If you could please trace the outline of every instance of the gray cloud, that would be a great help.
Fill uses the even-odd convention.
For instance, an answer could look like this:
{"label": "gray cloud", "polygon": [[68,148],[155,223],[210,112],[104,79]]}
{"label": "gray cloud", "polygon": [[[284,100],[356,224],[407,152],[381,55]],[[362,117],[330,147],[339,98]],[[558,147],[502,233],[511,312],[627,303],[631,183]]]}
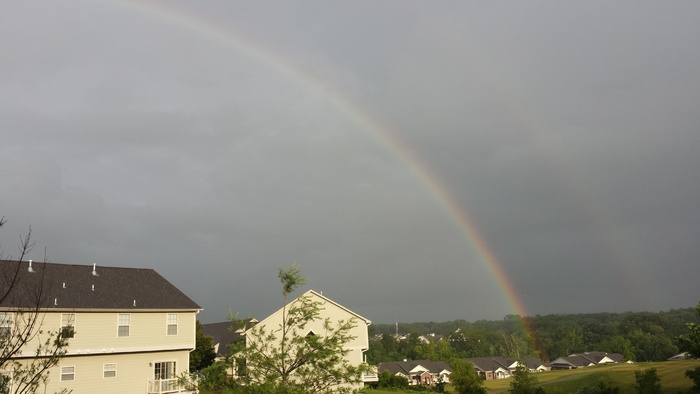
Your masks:
{"label": "gray cloud", "polygon": [[[516,311],[489,263],[461,228],[454,212],[418,173],[421,169],[440,182],[490,248],[529,314],[662,309],[693,306],[697,301],[698,256],[700,139],[698,110],[700,77],[696,3],[477,4],[401,2],[331,4],[313,1],[291,3],[170,3],[154,10],[140,3],[9,3],[0,12],[0,180],[0,206],[8,221],[1,242],[6,254],[13,254],[13,240],[31,224],[39,246],[31,257],[41,259],[45,245],[52,262],[155,268],[204,307],[203,321],[219,321],[231,311],[264,316],[279,306],[276,267],[300,262],[311,287],[378,322],[459,319],[496,319]],[[411,153],[402,157],[395,141]]]}

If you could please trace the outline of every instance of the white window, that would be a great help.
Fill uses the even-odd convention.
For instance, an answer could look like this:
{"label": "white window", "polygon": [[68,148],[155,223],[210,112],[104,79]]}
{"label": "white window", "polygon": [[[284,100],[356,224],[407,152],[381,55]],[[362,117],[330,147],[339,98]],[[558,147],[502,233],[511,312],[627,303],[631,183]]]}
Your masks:
{"label": "white window", "polygon": [[167,316],[167,335],[177,335],[178,327],[177,323],[178,315],[175,313],[168,313]]}
{"label": "white window", "polygon": [[176,371],[176,361],[170,361],[166,362],[154,362],[154,379],[158,389],[158,392],[179,392]]}
{"label": "white window", "polygon": [[176,361],[169,361],[167,362],[154,362],[154,382],[156,390],[155,392],[161,393],[170,392],[179,392],[178,381],[176,374]]}
{"label": "white window", "polygon": [[116,377],[117,369],[117,364],[104,364],[103,369],[103,377],[106,378],[114,378]]}
{"label": "white window", "polygon": [[118,337],[129,337],[130,333],[130,314],[119,314],[118,317]]}
{"label": "white window", "polygon": [[155,380],[161,380],[176,379],[176,361],[170,361],[168,362],[156,362],[154,365],[154,376]]}
{"label": "white window", "polygon": [[13,315],[10,313],[0,313],[0,337],[7,337],[11,335],[13,322]]}
{"label": "white window", "polygon": [[73,338],[75,333],[75,313],[67,313],[61,315],[61,333],[64,338]]}
{"label": "white window", "polygon": [[65,367],[61,367],[61,381],[71,381],[75,380],[75,367],[73,366],[63,366]]}

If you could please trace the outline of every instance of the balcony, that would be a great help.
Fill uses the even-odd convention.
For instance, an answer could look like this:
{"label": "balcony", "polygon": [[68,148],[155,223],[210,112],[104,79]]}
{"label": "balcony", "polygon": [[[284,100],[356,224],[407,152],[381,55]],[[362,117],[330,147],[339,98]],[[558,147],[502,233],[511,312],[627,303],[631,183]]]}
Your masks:
{"label": "balcony", "polygon": [[375,371],[371,371],[369,372],[365,372],[363,375],[363,382],[366,383],[370,383],[377,382],[379,381],[378,376]]}
{"label": "balcony", "polygon": [[186,393],[193,393],[193,391],[189,390],[184,386],[179,384],[178,379],[172,378],[174,379],[152,380],[148,380],[147,390],[147,394],[163,394]]}

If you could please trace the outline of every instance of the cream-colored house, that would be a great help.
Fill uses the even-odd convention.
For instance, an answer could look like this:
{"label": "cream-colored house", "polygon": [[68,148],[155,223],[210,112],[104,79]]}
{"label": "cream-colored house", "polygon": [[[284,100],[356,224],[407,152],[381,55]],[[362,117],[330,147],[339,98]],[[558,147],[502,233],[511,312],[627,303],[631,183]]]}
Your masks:
{"label": "cream-colored house", "polygon": [[[176,376],[189,371],[189,352],[195,348],[195,329],[196,315],[202,308],[152,269],[144,269],[22,262],[0,260],[0,274],[5,278],[16,274],[20,280],[9,295],[0,300],[0,323],[10,330],[19,329],[22,308],[31,308],[35,303],[24,293],[29,289],[42,289],[40,304],[41,329],[45,331],[67,330],[72,332],[66,354],[57,365],[49,370],[49,378],[45,392],[52,393],[66,389],[75,394],[88,393],[175,393],[186,392],[176,384]],[[19,362],[30,362],[35,356],[35,345],[46,335],[35,338],[12,357]],[[8,363],[2,373],[11,376]]]}
{"label": "cream-colored house", "polygon": [[[324,323],[326,319],[330,319],[331,323],[337,322],[341,320],[346,321],[353,319],[355,320],[355,327],[348,333],[355,338],[346,344],[345,348],[349,351],[346,358],[351,365],[358,366],[364,362],[364,353],[369,347],[368,327],[371,323],[371,321],[352,311],[319,293],[313,290],[309,290],[298,298],[287,304],[287,308],[294,303],[301,297],[309,297],[311,301],[319,302],[320,312],[319,318],[311,322],[306,326],[304,335],[319,335],[323,336],[325,332]],[[281,309],[259,322],[245,332],[246,337],[252,335],[262,327],[267,331],[279,329],[282,321],[283,309]]]}

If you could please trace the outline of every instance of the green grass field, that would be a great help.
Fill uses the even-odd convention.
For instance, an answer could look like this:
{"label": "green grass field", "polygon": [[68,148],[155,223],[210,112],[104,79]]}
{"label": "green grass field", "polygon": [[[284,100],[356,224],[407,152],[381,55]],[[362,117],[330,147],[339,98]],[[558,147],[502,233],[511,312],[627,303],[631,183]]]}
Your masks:
{"label": "green grass field", "polygon": [[[574,393],[586,386],[596,385],[600,379],[604,379],[609,385],[619,387],[621,394],[631,394],[635,393],[633,386],[635,382],[635,371],[640,371],[650,368],[656,368],[657,372],[661,379],[663,391],[667,393],[677,393],[692,388],[692,382],[684,376],[685,371],[700,366],[700,361],[694,361],[671,361],[651,363],[625,364],[591,367],[581,369],[565,371],[554,371],[538,373],[536,375],[543,388],[550,394],[567,394]],[[484,382],[490,393],[507,392],[510,386],[511,379],[498,379]],[[367,394],[383,394],[416,393],[415,391],[397,391],[371,390],[363,390]],[[447,391],[452,392],[449,386]]]}

